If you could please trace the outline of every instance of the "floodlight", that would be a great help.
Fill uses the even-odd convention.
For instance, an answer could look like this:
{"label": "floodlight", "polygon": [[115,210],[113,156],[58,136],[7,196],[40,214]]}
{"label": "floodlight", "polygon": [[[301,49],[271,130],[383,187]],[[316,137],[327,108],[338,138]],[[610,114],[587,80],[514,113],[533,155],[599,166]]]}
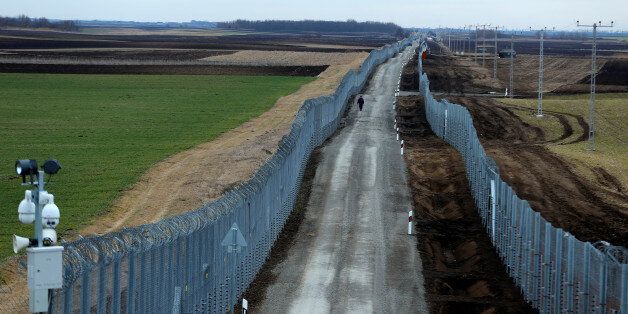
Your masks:
{"label": "floodlight", "polygon": [[22,160],[17,160],[15,164],[16,173],[19,175],[25,175],[34,174],[37,172],[38,168],[36,160],[30,159],[24,159]]}
{"label": "floodlight", "polygon": [[32,182],[32,175],[37,174],[38,168],[36,160],[30,159],[24,159],[22,160],[17,160],[15,163],[15,167],[16,173],[22,177],[22,183],[26,184],[26,177],[28,174],[31,178],[31,184]]}
{"label": "floodlight", "polygon": [[62,168],[58,160],[54,159],[50,159],[45,162],[43,167],[46,174],[52,175],[58,173],[58,171]]}

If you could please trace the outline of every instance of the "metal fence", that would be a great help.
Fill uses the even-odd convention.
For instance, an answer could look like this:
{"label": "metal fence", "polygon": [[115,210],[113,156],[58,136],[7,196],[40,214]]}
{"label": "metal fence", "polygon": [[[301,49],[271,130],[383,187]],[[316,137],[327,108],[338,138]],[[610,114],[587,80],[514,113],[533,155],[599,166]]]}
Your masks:
{"label": "metal fence", "polygon": [[473,124],[472,116],[467,109],[459,105],[435,100],[430,91],[428,77],[423,71],[422,61],[419,57],[418,72],[420,79],[420,91],[424,98],[427,119],[434,133],[456,148],[464,158],[468,179],[483,223],[510,276],[519,287],[526,300],[535,308],[544,313],[628,313],[628,249],[621,247],[614,247],[602,242],[594,244],[577,240],[573,235],[559,228],[554,227],[530,207],[527,201],[520,199],[509,185],[502,180],[494,160],[487,155],[480,142]]}
{"label": "metal fence", "polygon": [[[313,149],[323,143],[337,128],[350,97],[362,89],[373,69],[412,43],[415,38],[410,38],[371,52],[358,71],[349,71],[333,95],[306,100],[296,115],[290,131],[281,141],[277,152],[246,182],[232,189],[222,197],[192,212],[165,219],[157,223],[139,226],[100,236],[89,237],[64,245],[64,287],[51,293],[50,312],[75,313],[106,313],[223,312],[232,307],[263,265],[294,205],[307,161]],[[220,242],[236,222],[248,245],[238,253],[228,253]]]}

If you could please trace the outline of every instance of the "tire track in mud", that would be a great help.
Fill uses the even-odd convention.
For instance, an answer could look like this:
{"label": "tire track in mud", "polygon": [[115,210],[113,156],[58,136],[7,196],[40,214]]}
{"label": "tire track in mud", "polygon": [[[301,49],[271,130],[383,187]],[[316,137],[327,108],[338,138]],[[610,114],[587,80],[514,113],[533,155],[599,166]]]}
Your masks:
{"label": "tire track in mud", "polygon": [[[571,131],[563,124],[563,134],[555,139],[546,139],[545,135],[541,137],[537,127],[529,125],[507,109],[532,111],[529,107],[503,106],[491,99],[463,97],[449,97],[450,100],[466,107],[472,115],[478,135],[487,153],[496,161],[504,180],[510,185],[522,199],[528,200],[531,206],[556,227],[567,230],[582,241],[594,242],[601,240],[626,247],[628,243],[628,197],[618,180],[610,174],[590,169],[596,176],[599,186],[578,174],[571,164],[549,150],[544,144],[564,145],[576,143],[586,140],[588,136],[588,126],[581,116],[552,111],[543,111],[549,115],[562,116],[570,126]],[[582,132],[576,139],[564,142],[575,134],[573,126],[566,116],[575,118]]]}
{"label": "tire track in mud", "polygon": [[483,227],[469,187],[462,158],[456,150],[433,134],[425,118],[424,108],[420,96],[397,98],[397,121],[407,146],[405,156],[408,167],[416,221],[416,235],[419,239],[418,246],[424,262],[424,274],[426,281],[427,300],[432,313],[533,313],[534,311],[523,299],[518,289],[508,276]]}
{"label": "tire track in mud", "polygon": [[[535,144],[554,143],[558,143],[561,145],[573,144],[584,141],[588,139],[589,125],[581,115],[567,113],[548,110],[543,110],[544,114],[550,115],[558,119],[563,128],[563,132],[561,136],[555,139],[547,140],[538,142]],[[531,115],[534,114],[534,109],[531,108],[513,105],[501,105],[497,104],[495,105],[505,110],[510,109],[526,112],[530,112]],[[570,141],[559,143],[562,141],[572,136],[575,132],[574,128],[567,118],[565,116],[573,117],[577,122],[579,130],[578,132],[579,136],[575,139]],[[520,123],[524,123],[522,120],[515,115],[516,119]]]}

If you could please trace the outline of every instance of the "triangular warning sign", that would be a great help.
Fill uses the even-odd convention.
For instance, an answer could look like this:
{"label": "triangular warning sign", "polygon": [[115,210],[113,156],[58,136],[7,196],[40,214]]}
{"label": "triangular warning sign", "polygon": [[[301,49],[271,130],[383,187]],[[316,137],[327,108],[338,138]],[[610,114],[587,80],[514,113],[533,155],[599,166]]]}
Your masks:
{"label": "triangular warning sign", "polygon": [[226,246],[229,253],[236,252],[240,252],[241,248],[247,246],[246,240],[243,235],[240,231],[236,223],[233,224],[221,243],[222,246]]}

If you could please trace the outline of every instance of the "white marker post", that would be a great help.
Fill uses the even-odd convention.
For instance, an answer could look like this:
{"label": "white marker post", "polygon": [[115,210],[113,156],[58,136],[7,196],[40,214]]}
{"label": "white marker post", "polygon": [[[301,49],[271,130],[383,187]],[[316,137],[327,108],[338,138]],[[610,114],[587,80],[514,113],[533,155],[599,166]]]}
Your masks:
{"label": "white marker post", "polygon": [[248,312],[248,301],[246,299],[242,299],[242,308],[243,314],[249,313]]}
{"label": "white marker post", "polygon": [[401,140],[401,155],[405,154],[404,153],[404,140]]}
{"label": "white marker post", "polygon": [[494,244],[495,242],[495,237],[496,229],[495,231],[496,219],[496,188],[495,181],[491,180],[490,186],[491,190],[491,224],[492,238]]}
{"label": "white marker post", "polygon": [[396,140],[399,141],[400,137],[399,136],[399,128],[396,128],[396,134],[397,132],[396,136]]}
{"label": "white marker post", "polygon": [[408,212],[408,231],[407,229],[408,235],[412,235],[412,231],[413,217],[413,212],[412,210]]}

